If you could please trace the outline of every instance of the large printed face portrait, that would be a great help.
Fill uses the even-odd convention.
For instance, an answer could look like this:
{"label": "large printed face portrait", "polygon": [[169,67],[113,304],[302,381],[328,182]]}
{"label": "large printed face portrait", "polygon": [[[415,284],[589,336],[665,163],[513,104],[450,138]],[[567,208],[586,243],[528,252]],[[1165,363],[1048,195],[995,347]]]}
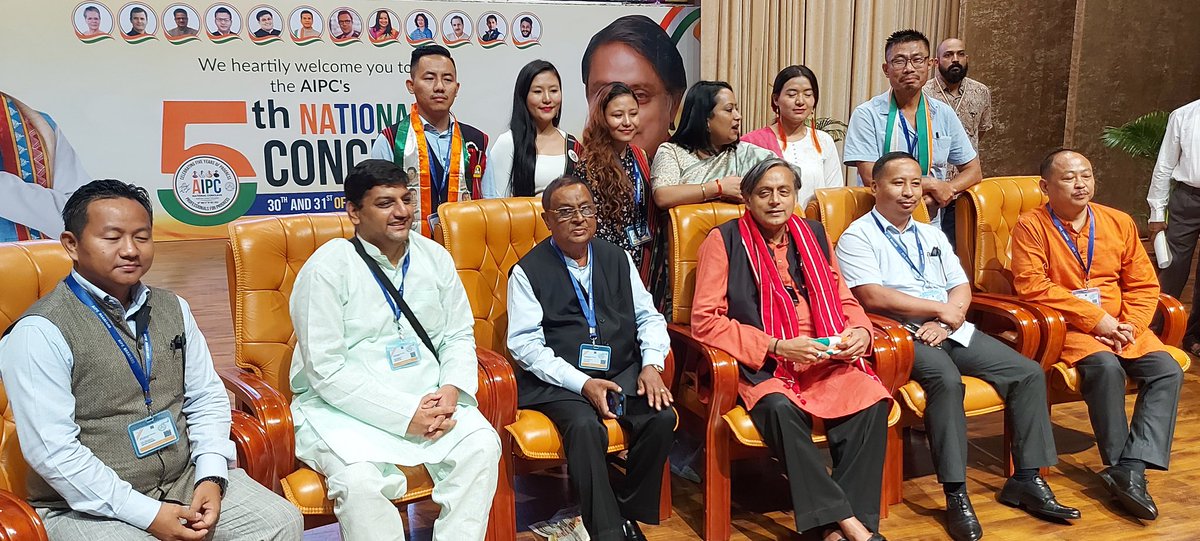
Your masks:
{"label": "large printed face portrait", "polygon": [[113,16],[105,5],[92,2],[86,2],[78,5],[73,14],[73,25],[78,36],[82,39],[99,37],[111,34],[113,27]]}
{"label": "large printed face portrait", "polygon": [[294,41],[301,42],[320,38],[324,30],[323,18],[321,14],[316,10],[309,6],[302,6],[295,9],[289,16],[289,24],[290,34]]}
{"label": "large printed face portrait", "polygon": [[118,13],[117,21],[123,37],[128,41],[155,35],[158,27],[157,16],[147,5],[139,2],[125,4]]}
{"label": "large printed face portrait", "polygon": [[333,10],[329,15],[329,34],[334,42],[346,42],[358,40],[361,35],[363,26],[361,18],[358,13],[351,9],[346,7],[343,7]]}
{"label": "large printed face portrait", "polygon": [[242,21],[241,16],[235,8],[228,4],[221,3],[211,6],[205,15],[206,25],[206,29],[210,37],[215,38],[240,35],[242,25]]}
{"label": "large printed face portrait", "polygon": [[509,34],[508,23],[502,15],[494,11],[485,13],[477,20],[477,31],[478,39],[481,44],[490,44],[495,42],[504,40]]}
{"label": "large printed face portrait", "polygon": [[284,20],[281,15],[275,8],[265,5],[259,5],[247,12],[247,29],[251,39],[257,42],[261,41],[272,40],[279,37],[282,33],[284,25]]}
{"label": "large printed face portrait", "polygon": [[372,43],[381,44],[392,42],[398,40],[402,30],[399,17],[393,11],[386,9],[379,9],[372,13],[368,20],[368,36]]}
{"label": "large printed face portrait", "polygon": [[161,13],[162,26],[167,39],[176,40],[198,35],[201,19],[196,9],[186,4],[171,4]]}
{"label": "large printed face portrait", "polygon": [[410,13],[407,17],[405,23],[405,32],[410,43],[417,44],[425,41],[432,40],[437,36],[437,21],[429,11],[423,10],[417,10]]}
{"label": "large printed face portrait", "polygon": [[526,12],[517,15],[513,18],[515,31],[511,35],[514,45],[521,46],[527,46],[539,42],[542,32],[542,26],[540,21],[534,14]]}
{"label": "large printed face portrait", "polygon": [[461,43],[469,41],[474,32],[474,28],[473,21],[463,11],[453,11],[446,14],[442,21],[441,30],[443,40],[447,45]]}

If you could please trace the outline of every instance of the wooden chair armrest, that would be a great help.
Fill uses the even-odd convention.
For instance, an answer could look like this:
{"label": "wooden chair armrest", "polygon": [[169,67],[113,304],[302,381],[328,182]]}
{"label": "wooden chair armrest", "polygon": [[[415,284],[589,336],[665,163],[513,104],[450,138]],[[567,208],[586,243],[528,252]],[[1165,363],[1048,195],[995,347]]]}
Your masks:
{"label": "wooden chair armrest", "polygon": [[1187,315],[1180,301],[1167,294],[1160,294],[1157,311],[1162,317],[1163,324],[1159,339],[1165,344],[1181,348],[1186,328]]}
{"label": "wooden chair armrest", "polygon": [[891,395],[910,380],[914,356],[913,341],[911,333],[895,320],[875,314],[867,314],[873,325],[872,331],[874,338],[873,351],[875,372]]}
{"label": "wooden chair armrest", "polygon": [[980,330],[996,337],[1027,358],[1033,359],[1037,354],[1041,339],[1039,324],[1035,315],[1022,304],[994,297],[981,296],[973,297],[968,312],[969,318]]}
{"label": "wooden chair armrest", "polygon": [[682,357],[678,385],[693,386],[706,406],[706,418],[711,422],[721,422],[721,416],[732,409],[736,405],[738,396],[737,392],[739,372],[737,361],[725,351],[704,345],[693,337],[689,326],[677,324],[668,324],[668,332],[671,338],[672,352],[678,352]]}
{"label": "wooden chair armrest", "polygon": [[264,486],[273,490],[279,478],[276,473],[273,447],[265,429],[255,418],[240,410],[232,410],[232,422],[230,434],[236,448],[239,466],[246,471],[247,475]]}
{"label": "wooden chair armrest", "polygon": [[264,429],[272,443],[275,459],[275,475],[284,476],[295,470],[295,437],[293,421],[289,404],[282,393],[272,387],[263,379],[253,374],[234,367],[225,367],[217,371],[225,386],[234,396],[234,409],[242,410],[253,416]]}
{"label": "wooden chair armrest", "polygon": [[972,299],[983,299],[988,298],[1001,300],[1019,305],[1030,312],[1038,323],[1040,344],[1035,355],[1030,357],[1041,365],[1044,371],[1049,371],[1053,365],[1060,361],[1067,330],[1067,322],[1060,312],[1047,306],[1022,300],[1014,296],[975,292]]}
{"label": "wooden chair armrest", "polygon": [[501,355],[487,348],[477,347],[476,351],[479,368],[479,388],[477,395],[481,412],[499,433],[504,434],[504,428],[515,421],[517,409],[517,388],[514,371],[508,361]]}
{"label": "wooden chair armrest", "polygon": [[0,490],[0,530],[4,540],[17,541],[49,541],[47,532],[42,521],[36,512],[26,501],[12,493],[4,490]]}

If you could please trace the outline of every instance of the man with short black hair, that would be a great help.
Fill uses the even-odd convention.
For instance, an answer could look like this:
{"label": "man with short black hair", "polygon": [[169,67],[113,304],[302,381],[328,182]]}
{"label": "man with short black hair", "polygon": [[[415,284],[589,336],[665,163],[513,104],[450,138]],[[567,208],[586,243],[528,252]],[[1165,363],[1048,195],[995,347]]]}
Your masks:
{"label": "man with short black hair", "polygon": [[[921,166],[923,201],[930,209],[931,223],[940,227],[953,244],[955,239],[954,200],[958,194],[983,180],[978,155],[953,109],[941,101],[927,99],[923,91],[934,59],[930,57],[929,40],[916,30],[900,30],[890,35],[885,44],[885,60],[881,69],[891,82],[889,90],[856,107],[850,119],[845,141],[844,164],[857,169],[859,178],[864,185],[871,185],[873,164],[884,154],[893,151],[906,151],[917,159]],[[950,176],[950,166],[957,166],[957,174]]]}
{"label": "man with short black hair", "polygon": [[26,311],[0,343],[0,370],[25,459],[35,474],[27,478],[28,499],[44,522],[51,540],[77,540],[146,538],[198,540],[207,538],[293,540],[302,535],[302,520],[296,507],[232,467],[236,457],[229,436],[231,420],[229,397],[215,371],[210,352],[186,301],[169,291],[146,286],[141,280],[153,262],[152,207],[145,189],[115,180],[96,180],[75,191],[62,210],[66,229],[60,239],[75,267],[65,280]]}
{"label": "man with short black hair", "polygon": [[189,14],[187,10],[181,7],[173,10],[173,17],[176,27],[166,31],[167,37],[175,37],[192,36],[198,34],[198,29],[189,26]]}
{"label": "man with short black hair", "polygon": [[136,37],[144,35],[146,31],[147,21],[147,14],[145,9],[136,5],[129,11],[130,30],[126,32],[126,37]]}
{"label": "man with short black hair", "polygon": [[214,36],[227,36],[233,33],[231,29],[232,25],[232,15],[229,9],[223,6],[217,8],[213,15],[213,19],[217,30],[211,34]]}
{"label": "man with short black hair", "polygon": [[[673,439],[676,416],[671,407],[673,399],[661,376],[669,346],[664,317],[656,311],[631,258],[622,248],[596,237],[596,206],[589,186],[576,177],[559,177],[544,189],[542,218],[552,234],[524,255],[510,271],[508,290],[508,347],[514,361],[524,369],[517,373],[518,407],[541,411],[554,423],[563,440],[571,486],[579,501],[584,525],[593,540],[601,541],[645,541],[637,522],[657,525],[662,473]],[[624,483],[615,489],[610,485],[606,455],[609,442],[604,419],[616,419],[631,437]]]}
{"label": "man with short black hair", "polygon": [[522,38],[528,39],[531,37],[533,22],[530,17],[527,16],[520,19],[519,24],[520,31]]}
{"label": "man with short black hair", "polygon": [[355,39],[360,36],[360,32],[353,29],[354,19],[351,13],[347,10],[338,10],[336,17],[336,21],[338,25],[339,34],[333,37],[336,40],[344,40]]}
{"label": "man with short black hair", "polygon": [[[953,109],[963,126],[974,149],[979,152],[979,139],[983,133],[992,129],[990,89],[984,84],[967,76],[969,61],[965,43],[961,39],[952,37],[942,41],[937,48],[936,55],[937,70],[924,86],[924,91],[928,96],[946,103]],[[953,171],[949,176],[953,179]]]}
{"label": "man with short black hair", "polygon": [[269,10],[263,9],[257,12],[256,17],[260,28],[253,33],[253,36],[257,38],[264,38],[281,35],[281,30],[274,28],[274,14]]}
{"label": "man with short black hair", "polygon": [[416,168],[418,177],[409,179],[417,207],[412,226],[429,239],[437,228],[437,210],[442,203],[468,200],[482,197],[481,181],[486,167],[487,134],[472,126],[461,122],[450,112],[460,87],[454,61],[446,48],[440,45],[426,45],[413,49],[411,56],[411,75],[406,84],[408,91],[415,95],[415,102],[410,111],[401,121],[382,130],[372,146],[370,157],[392,161],[401,167]]}
{"label": "man with short black hair", "polygon": [[433,532],[434,539],[481,541],[485,536],[491,502],[497,483],[501,448],[497,434],[479,410],[477,401],[478,373],[471,307],[450,255],[440,244],[410,232],[412,196],[404,172],[390,161],[370,159],[357,164],[344,181],[347,212],[356,230],[353,239],[334,239],[318,247],[298,273],[289,303],[297,339],[290,371],[297,457],[324,476],[345,541],[403,541],[405,527],[392,500],[402,497],[412,485],[399,466],[426,468],[433,481],[432,499],[442,507]]}

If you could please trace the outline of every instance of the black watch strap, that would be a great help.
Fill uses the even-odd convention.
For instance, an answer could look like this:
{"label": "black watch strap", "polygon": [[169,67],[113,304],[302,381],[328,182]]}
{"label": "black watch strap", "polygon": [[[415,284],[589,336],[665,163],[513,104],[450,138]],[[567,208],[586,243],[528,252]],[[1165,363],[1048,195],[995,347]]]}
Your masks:
{"label": "black watch strap", "polygon": [[219,487],[220,495],[222,498],[225,496],[228,482],[226,478],[215,476],[209,476],[199,480],[195,483],[194,488],[207,481],[210,481],[214,483]]}

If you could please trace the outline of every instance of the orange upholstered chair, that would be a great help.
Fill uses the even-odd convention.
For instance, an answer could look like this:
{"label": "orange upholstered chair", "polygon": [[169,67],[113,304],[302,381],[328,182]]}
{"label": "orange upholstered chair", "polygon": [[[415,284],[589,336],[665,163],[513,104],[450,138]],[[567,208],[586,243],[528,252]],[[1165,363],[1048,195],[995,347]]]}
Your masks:
{"label": "orange upholstered chair", "polygon": [[[298,461],[295,456],[294,427],[290,409],[291,392],[288,375],[296,340],[289,312],[289,300],[297,273],[315,250],[330,239],[351,237],[355,230],[345,214],[316,214],[264,218],[230,224],[227,263],[230,297],[234,321],[236,367],[222,372],[221,376],[234,396],[237,406],[251,412],[263,423],[274,445],[275,478],[270,486],[278,486],[285,497],[300,509],[309,527],[334,521],[332,501],[328,500],[324,477]],[[498,420],[496,404],[516,400],[492,383],[513,378],[504,358],[484,348],[478,348],[479,380],[478,400],[481,413],[503,434],[503,425]],[[420,501],[430,496],[434,484],[424,467],[400,468],[408,477],[408,493],[394,502],[400,505]],[[492,540],[511,540],[516,533],[494,503],[487,537]]]}
{"label": "orange upholstered chair", "polygon": [[[466,290],[473,312],[477,345],[507,354],[507,292],[509,271],[521,257],[550,234],[541,217],[541,198],[508,198],[447,203],[439,207],[440,230],[444,245],[450,253]],[[538,471],[564,463],[565,456],[560,436],[553,424],[544,414],[531,410],[518,410],[516,406],[516,383],[510,371],[504,381],[497,379],[496,384],[504,389],[503,395],[512,402],[496,403],[501,424],[508,429],[501,432],[503,448],[501,473],[494,506],[506,505],[508,520],[515,524],[514,474]],[[626,450],[629,441],[620,425],[615,420],[606,420],[610,454]],[[670,516],[671,508],[669,468],[664,468],[659,515],[664,519]],[[667,385],[671,386],[673,355],[667,355],[663,377]]]}
{"label": "orange upholstered chair", "polygon": [[[5,278],[0,283],[0,329],[8,329],[33,303],[56,287],[71,270],[72,263],[59,241],[39,241],[35,242],[0,244],[0,268],[5,269]],[[39,517],[25,501],[27,476],[31,474],[19,447],[14,419],[4,389],[0,386],[0,509],[0,540],[46,540],[47,536]],[[261,483],[269,483],[269,477],[273,474],[270,443],[263,428],[254,419],[240,412],[233,412],[232,438],[236,445],[240,464],[250,476]]]}
{"label": "orange upholstered chair", "polygon": [[[1021,305],[985,296],[974,296],[966,317],[980,329],[993,336],[1026,357],[1035,358],[1041,337],[1035,314]],[[874,207],[874,196],[869,188],[861,187],[820,189],[806,211],[810,218],[820,220],[825,226],[830,243],[834,245],[850,223],[869,212]],[[968,418],[1004,410],[1004,402],[993,387],[981,379],[963,375],[964,393],[964,409]],[[925,391],[916,381],[909,381],[898,388],[897,399],[904,407],[903,426],[912,426],[923,419],[926,402]],[[1005,417],[1002,451],[1007,475],[1013,472],[1011,458],[1011,425]],[[917,205],[913,218],[923,222],[930,221],[925,205]]]}
{"label": "orange upholstered chair", "polygon": [[[679,357],[680,375],[676,395],[682,426],[704,441],[704,536],[707,541],[726,540],[730,538],[731,480],[731,461],[758,456],[767,456],[768,450],[745,408],[739,404],[737,395],[738,373],[737,361],[724,351],[703,345],[693,338],[689,327],[699,247],[710,231],[718,225],[742,215],[742,206],[725,203],[704,203],[670,208],[669,240],[670,276],[673,299],[669,326],[673,349]],[[895,325],[893,329],[875,328],[874,360],[877,373],[891,392],[907,380],[911,368],[912,344],[910,335]],[[887,504],[898,502],[902,478],[901,445],[896,433],[889,431],[887,456],[884,474],[881,516],[887,516]],[[889,427],[900,421],[900,409],[894,404],[888,420]],[[826,438],[818,425],[813,441],[824,442]]]}
{"label": "orange upholstered chair", "polygon": [[[1021,214],[1047,203],[1047,198],[1040,188],[1038,176],[989,177],[965,192],[956,208],[956,224],[960,259],[977,296],[988,296],[1015,301],[1011,268],[1011,234]],[[1049,397],[1051,404],[1080,400],[1078,375],[1075,369],[1059,361],[1066,330],[1066,321],[1056,310],[1035,304],[1024,303],[1036,315],[1042,338],[1035,357],[1047,371]],[[1190,357],[1179,349],[1186,323],[1186,315],[1180,302],[1164,293],[1160,298],[1158,310],[1163,317],[1163,325],[1160,336],[1171,354],[1185,371],[1191,366]]]}

